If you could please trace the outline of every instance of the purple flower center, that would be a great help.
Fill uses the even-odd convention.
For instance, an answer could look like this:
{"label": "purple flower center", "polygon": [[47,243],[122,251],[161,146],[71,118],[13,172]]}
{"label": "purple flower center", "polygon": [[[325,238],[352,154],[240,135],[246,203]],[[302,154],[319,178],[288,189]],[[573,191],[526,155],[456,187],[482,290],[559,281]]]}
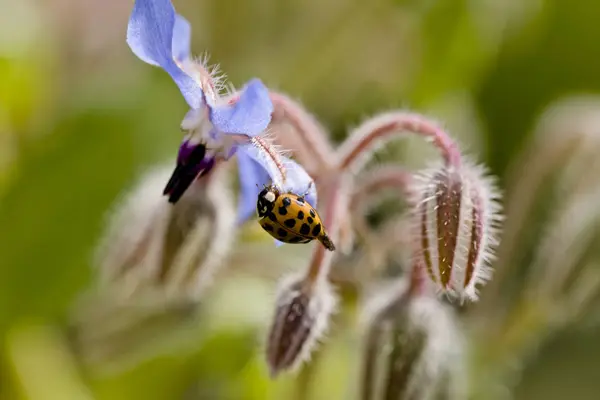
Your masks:
{"label": "purple flower center", "polygon": [[178,158],[177,165],[172,175],[163,192],[169,195],[169,201],[175,204],[198,176],[203,176],[211,171],[215,164],[215,159],[213,155],[206,155],[206,148],[204,144],[198,144],[192,145],[185,141],[180,148]]}

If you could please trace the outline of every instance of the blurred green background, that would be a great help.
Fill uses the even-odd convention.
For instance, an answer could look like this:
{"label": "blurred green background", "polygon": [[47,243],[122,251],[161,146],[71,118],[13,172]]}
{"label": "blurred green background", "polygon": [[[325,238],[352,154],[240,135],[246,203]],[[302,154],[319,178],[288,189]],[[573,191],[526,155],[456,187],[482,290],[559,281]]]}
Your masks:
{"label": "blurred green background", "polygon": [[[271,314],[273,282],[252,278],[252,270],[217,284],[207,304],[204,322],[186,327],[174,347],[117,370],[80,367],[61,331],[54,328],[67,319],[75,300],[93,282],[92,255],[112,203],[145,169],[173,158],[181,137],[179,125],[187,106],[167,74],[136,59],[125,43],[126,24],[133,2],[120,0],[0,0],[0,355],[0,399],[181,399],[185,398],[284,399],[297,382],[289,376],[271,385],[265,375],[260,341]],[[341,140],[348,128],[379,111],[400,107],[427,113],[441,119],[469,150],[488,163],[503,182],[507,166],[520,150],[541,112],[552,102],[568,94],[600,92],[600,2],[592,0],[295,0],[174,0],[175,8],[193,23],[193,53],[208,51],[236,86],[257,75],[269,86],[298,98]],[[600,390],[597,370],[600,353],[598,331],[574,329],[545,346],[538,360],[527,368],[515,394],[517,399],[596,399]],[[354,368],[346,346],[359,340],[350,332],[345,339],[323,346],[310,399],[345,398]],[[210,382],[217,394],[201,393],[202,382]]]}

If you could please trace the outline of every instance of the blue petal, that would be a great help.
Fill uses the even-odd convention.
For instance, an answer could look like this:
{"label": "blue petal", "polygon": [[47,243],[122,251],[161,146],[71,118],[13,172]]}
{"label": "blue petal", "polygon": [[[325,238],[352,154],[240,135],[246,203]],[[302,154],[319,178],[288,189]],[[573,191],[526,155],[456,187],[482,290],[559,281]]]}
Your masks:
{"label": "blue petal", "polygon": [[259,79],[254,79],[249,81],[243,90],[239,99],[235,104],[231,105],[217,106],[210,109],[210,119],[214,126],[220,131],[224,133],[237,134],[243,134],[249,136],[255,136],[263,132],[270,123],[273,110],[273,105],[270,99],[268,90]]}
{"label": "blue petal", "polygon": [[172,39],[172,55],[174,59],[181,62],[190,58],[191,36],[191,27],[189,23],[185,18],[176,13]]}
{"label": "blue petal", "polygon": [[317,190],[312,178],[308,174],[301,165],[286,157],[282,157],[284,165],[286,169],[286,180],[283,186],[283,190],[299,195],[305,195],[305,199],[311,206],[316,207],[317,205]]}
{"label": "blue petal", "polygon": [[237,222],[239,226],[244,223],[256,213],[256,207],[258,196],[264,185],[270,183],[270,178],[267,172],[261,164],[257,163],[253,157],[244,149],[238,148],[237,157],[240,186],[240,192],[237,216]]}
{"label": "blue petal", "polygon": [[[127,42],[134,53],[139,58],[149,64],[162,67],[172,78],[178,86],[183,96],[192,108],[198,108],[203,100],[203,93],[198,84],[178,67],[173,59],[173,43],[176,17],[175,10],[169,0],[136,0],[129,21],[127,33]],[[177,48],[180,50],[180,44]]]}
{"label": "blue petal", "polygon": [[240,180],[253,180],[254,184],[261,186],[264,184],[270,184],[272,183],[281,187],[282,185],[282,175],[276,164],[260,150],[251,143],[237,145],[238,157],[242,152],[246,156],[252,159],[259,169],[265,172],[259,175],[252,173],[246,175],[244,170],[240,171]]}

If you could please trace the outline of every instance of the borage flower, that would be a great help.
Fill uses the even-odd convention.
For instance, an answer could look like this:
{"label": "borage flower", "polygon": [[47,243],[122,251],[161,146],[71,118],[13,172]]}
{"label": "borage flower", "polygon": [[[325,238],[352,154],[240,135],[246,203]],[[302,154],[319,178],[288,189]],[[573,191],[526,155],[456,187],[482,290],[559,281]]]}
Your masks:
{"label": "borage flower", "polygon": [[269,125],[273,109],[268,90],[259,79],[252,79],[238,92],[221,97],[219,93],[222,86],[201,61],[192,59],[190,54],[191,28],[187,20],[178,14],[169,0],[136,0],[128,25],[127,41],[134,54],[147,63],[160,67],[168,73],[177,85],[191,109],[182,122],[181,127],[186,135],[180,147],[175,170],[164,191],[171,203],[177,202],[193,181],[209,173],[216,163],[229,160],[233,155],[237,155],[240,184],[240,199],[238,209],[238,223],[243,223],[255,212],[257,196],[263,185],[271,182],[284,190],[299,194],[307,192],[307,201],[315,207],[317,202],[315,185],[310,185],[311,179],[301,166],[290,159],[282,156],[263,134]]}

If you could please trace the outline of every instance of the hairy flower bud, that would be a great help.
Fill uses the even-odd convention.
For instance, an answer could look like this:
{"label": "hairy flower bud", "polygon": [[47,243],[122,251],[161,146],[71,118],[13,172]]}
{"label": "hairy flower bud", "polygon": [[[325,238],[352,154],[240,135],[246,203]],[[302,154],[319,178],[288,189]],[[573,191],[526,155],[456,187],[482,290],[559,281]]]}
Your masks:
{"label": "hairy flower bud", "polygon": [[458,167],[445,166],[431,169],[423,174],[415,190],[417,196],[414,211],[416,228],[414,234],[418,251],[416,255],[420,264],[424,265],[430,279],[441,292],[462,299],[478,300],[476,284],[485,282],[490,278],[491,270],[489,266],[493,249],[497,244],[496,232],[500,221],[498,199],[499,195],[491,179],[485,176],[483,169],[469,164]]}
{"label": "hairy flower bud", "polygon": [[267,347],[267,361],[272,377],[285,370],[293,370],[309,357],[318,340],[322,337],[327,328],[328,321],[335,308],[336,298],[328,281],[322,280],[313,285],[307,284],[304,277],[300,278],[293,277],[283,281],[277,297],[277,303],[274,317],[268,338]]}
{"label": "hairy flower bud", "polygon": [[173,297],[198,298],[229,250],[232,241],[235,224],[235,211],[224,178],[225,171],[215,170],[209,181],[195,182],[176,205],[170,204],[162,194],[163,187],[170,173],[171,166],[152,171],[145,176],[137,187],[120,203],[111,219],[97,258],[102,284],[111,286],[126,297],[141,291]]}
{"label": "hairy flower bud", "polygon": [[467,389],[464,366],[464,341],[451,309],[433,297],[417,295],[408,290],[408,285],[403,279],[380,291],[370,301],[365,310],[368,328],[362,370],[361,400],[408,399],[418,400],[434,398],[463,399]]}

